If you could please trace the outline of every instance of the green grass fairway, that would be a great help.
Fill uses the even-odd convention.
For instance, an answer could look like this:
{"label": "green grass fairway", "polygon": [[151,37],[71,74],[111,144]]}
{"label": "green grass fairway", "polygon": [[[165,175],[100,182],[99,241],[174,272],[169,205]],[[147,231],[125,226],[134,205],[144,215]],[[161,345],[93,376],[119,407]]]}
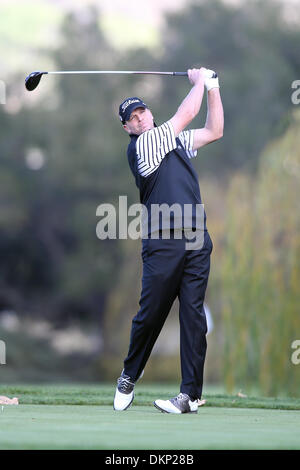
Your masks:
{"label": "green grass fairway", "polygon": [[[300,441],[299,437],[300,419],[299,400],[286,399],[282,406],[290,409],[278,409],[278,402],[274,407],[274,399],[261,399],[262,403],[257,399],[257,408],[253,407],[253,399],[248,408],[246,400],[237,406],[237,400],[233,397],[205,396],[208,404],[200,407],[197,415],[173,415],[161,413],[151,404],[161,389],[160,397],[174,393],[172,386],[138,386],[134,405],[127,412],[115,412],[112,408],[114,385],[84,386],[32,386],[0,387],[0,395],[18,396],[21,405],[0,407],[0,449],[112,449],[116,450],[127,449],[185,449],[189,450],[200,449],[300,449]],[[267,407],[268,400],[271,410]]]}
{"label": "green grass fairway", "polygon": [[299,437],[300,419],[299,412],[274,410],[256,409],[200,408],[197,415],[184,415],[180,416],[164,414],[149,406],[135,406],[126,412],[116,413],[109,406],[55,405],[25,405],[6,407],[1,414],[0,449],[7,449],[201,449],[300,449]]}

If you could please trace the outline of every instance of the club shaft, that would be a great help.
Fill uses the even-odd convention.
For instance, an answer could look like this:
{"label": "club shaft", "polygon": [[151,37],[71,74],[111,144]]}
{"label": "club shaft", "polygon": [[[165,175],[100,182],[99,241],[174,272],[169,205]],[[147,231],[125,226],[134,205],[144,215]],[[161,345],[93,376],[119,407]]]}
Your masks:
{"label": "club shaft", "polygon": [[151,71],[52,71],[50,72],[45,72],[43,73],[52,74],[143,74],[154,75],[158,75],[187,76],[187,72],[173,72]]}

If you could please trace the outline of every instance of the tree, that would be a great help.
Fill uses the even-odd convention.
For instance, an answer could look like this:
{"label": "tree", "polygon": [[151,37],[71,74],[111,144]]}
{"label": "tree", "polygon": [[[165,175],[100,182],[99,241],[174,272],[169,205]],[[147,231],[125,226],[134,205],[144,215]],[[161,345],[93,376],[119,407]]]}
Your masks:
{"label": "tree", "polygon": [[262,153],[257,176],[254,180],[244,175],[237,174],[232,181],[228,195],[226,226],[226,241],[220,261],[223,282],[222,291],[225,346],[223,367],[225,380],[228,389],[257,386],[266,394],[274,396],[283,391],[295,397],[299,391],[299,374],[291,360],[293,342],[300,325],[298,309],[300,298],[299,286],[300,280],[300,240],[299,179],[300,175],[299,138],[300,114],[295,112],[290,126],[284,135],[269,143]]}

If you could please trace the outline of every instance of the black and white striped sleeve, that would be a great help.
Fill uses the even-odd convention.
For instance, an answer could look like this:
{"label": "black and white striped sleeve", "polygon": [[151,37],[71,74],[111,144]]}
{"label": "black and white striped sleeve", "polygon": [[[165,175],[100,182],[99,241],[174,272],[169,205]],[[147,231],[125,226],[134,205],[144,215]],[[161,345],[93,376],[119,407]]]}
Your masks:
{"label": "black and white striped sleeve", "polygon": [[190,130],[184,131],[182,131],[178,136],[189,158],[193,158],[197,156],[197,150],[193,150],[194,136],[194,129]]}
{"label": "black and white striped sleeve", "polygon": [[157,169],[166,155],[177,147],[176,140],[172,124],[168,121],[160,126],[152,129],[141,134],[137,140],[136,146],[138,171],[142,177],[147,177]]}

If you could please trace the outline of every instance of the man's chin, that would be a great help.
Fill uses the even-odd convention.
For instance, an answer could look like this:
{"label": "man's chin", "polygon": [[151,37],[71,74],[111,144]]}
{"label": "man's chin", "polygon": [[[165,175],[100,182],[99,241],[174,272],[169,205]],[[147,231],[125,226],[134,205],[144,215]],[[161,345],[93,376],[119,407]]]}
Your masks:
{"label": "man's chin", "polygon": [[143,133],[150,130],[152,127],[148,126],[143,128],[142,127],[141,133]]}

